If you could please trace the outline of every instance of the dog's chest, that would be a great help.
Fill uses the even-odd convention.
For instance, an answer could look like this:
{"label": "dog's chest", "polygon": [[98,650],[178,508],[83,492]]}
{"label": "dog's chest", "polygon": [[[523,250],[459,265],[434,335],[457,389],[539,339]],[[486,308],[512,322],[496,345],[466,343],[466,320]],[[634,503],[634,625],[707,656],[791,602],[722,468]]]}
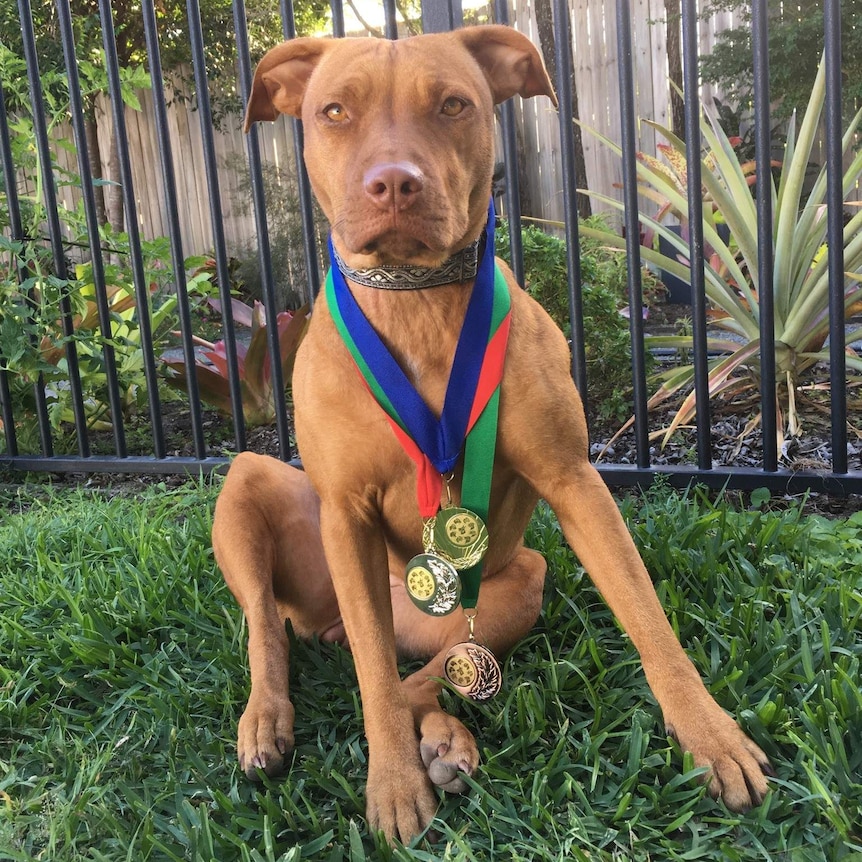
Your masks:
{"label": "dog's chest", "polygon": [[458,285],[449,285],[426,290],[393,292],[370,289],[357,293],[357,301],[371,324],[409,381],[434,414],[439,417],[442,410],[450,377],[460,372],[454,365],[456,349],[471,288]]}

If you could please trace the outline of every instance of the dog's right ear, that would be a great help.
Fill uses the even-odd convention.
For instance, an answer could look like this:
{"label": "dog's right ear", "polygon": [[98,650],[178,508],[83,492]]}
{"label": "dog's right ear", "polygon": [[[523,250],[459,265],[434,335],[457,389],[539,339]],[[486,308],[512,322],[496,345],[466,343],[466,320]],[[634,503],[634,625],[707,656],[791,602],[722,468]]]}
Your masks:
{"label": "dog's right ear", "polygon": [[244,121],[244,131],[248,132],[253,123],[262,120],[273,121],[282,113],[300,117],[303,98],[308,81],[316,65],[333,44],[332,40],[317,38],[298,38],[283,43],[268,51],[261,60],[256,69]]}

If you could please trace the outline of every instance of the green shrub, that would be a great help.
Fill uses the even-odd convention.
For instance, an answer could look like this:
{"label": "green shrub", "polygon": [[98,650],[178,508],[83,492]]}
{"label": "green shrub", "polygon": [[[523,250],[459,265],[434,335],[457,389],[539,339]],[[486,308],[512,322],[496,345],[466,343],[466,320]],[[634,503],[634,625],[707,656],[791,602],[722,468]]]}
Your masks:
{"label": "green shrub", "polygon": [[[55,276],[49,250],[38,241],[16,241],[0,236],[0,369],[10,373],[11,399],[20,445],[27,450],[36,446],[36,407],[34,387],[40,380],[44,387],[49,419],[53,432],[74,421],[69,371],[66,349],[70,340],[75,346],[87,427],[95,431],[111,429],[104,348],[109,343],[113,351],[123,414],[126,419],[145,408],[147,387],[140,325],[142,314],[148,314],[150,329],[158,344],[177,323],[175,273],[166,261],[170,255],[166,238],[143,242],[144,274],[151,295],[145,309],[139,308],[130,266],[128,236],[102,228],[102,247],[117,261],[104,264],[106,298],[111,324],[110,341],[101,332],[91,262],[71,266],[68,280]],[[208,277],[205,273],[189,278],[188,288],[201,287]],[[71,333],[67,333],[62,308],[64,300],[68,302]],[[197,265],[196,257],[185,261],[189,269]]]}
{"label": "green shrub", "polygon": [[[632,412],[631,352],[628,319],[620,312],[627,304],[627,273],[625,256],[589,239],[582,241],[580,255],[586,358],[589,392],[589,408],[592,415],[602,420],[622,421]],[[571,334],[567,279],[566,246],[564,241],[532,225],[522,229],[522,238],[527,291],[543,306],[569,338]],[[508,261],[512,260],[507,226],[503,225],[496,231],[496,250],[498,255]],[[654,280],[646,282],[647,295],[655,291]],[[646,352],[647,369],[652,366],[652,356]],[[593,223],[601,220],[595,217],[587,221]]]}
{"label": "green shrub", "polygon": [[[286,167],[267,163],[262,166],[262,179],[267,206],[267,221],[271,265],[277,307],[281,309],[300,307],[307,299],[309,277],[307,271],[298,184],[289,161]],[[244,287],[243,300],[263,300],[263,288],[259,252],[259,241],[256,236],[233,252],[238,261],[235,274]],[[237,191],[232,200],[233,211],[238,214],[250,215],[252,211],[252,188],[247,166],[241,157],[228,160],[228,167],[236,172],[239,179]],[[313,207],[319,266],[324,271],[327,265],[326,244],[328,225],[315,200]]]}

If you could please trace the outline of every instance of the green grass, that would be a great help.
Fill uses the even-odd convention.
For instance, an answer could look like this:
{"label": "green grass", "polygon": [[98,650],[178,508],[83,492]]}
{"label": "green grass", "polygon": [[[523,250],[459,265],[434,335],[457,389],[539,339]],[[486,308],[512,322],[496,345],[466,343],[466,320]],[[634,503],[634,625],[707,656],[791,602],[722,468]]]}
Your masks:
{"label": "green grass", "polygon": [[247,691],[244,624],[214,565],[208,537],[215,488],[191,485],[174,491],[156,487],[135,499],[68,489],[0,501],[0,860],[219,860],[587,860],[823,860],[860,858],[862,851],[862,636],[862,518],[832,521],[785,512],[740,512],[702,496],[660,491],[622,505],[673,624],[720,703],[735,714],[772,759],[779,776],[764,805],[748,815],[731,814],[706,796],[677,748],[669,742],[631,646],[564,545],[554,518],[540,511],[529,536],[551,562],[544,612],[536,628],[505,663],[506,687],[496,700],[481,708],[447,696],[448,704],[476,732],[483,762],[469,795],[445,799],[434,827],[443,836],[438,844],[391,850],[365,828],[363,795],[366,755],[352,661],[343,651],[317,643],[295,646],[291,689],[297,712],[297,746],[288,777],[255,788],[239,772],[234,759],[234,733]]}

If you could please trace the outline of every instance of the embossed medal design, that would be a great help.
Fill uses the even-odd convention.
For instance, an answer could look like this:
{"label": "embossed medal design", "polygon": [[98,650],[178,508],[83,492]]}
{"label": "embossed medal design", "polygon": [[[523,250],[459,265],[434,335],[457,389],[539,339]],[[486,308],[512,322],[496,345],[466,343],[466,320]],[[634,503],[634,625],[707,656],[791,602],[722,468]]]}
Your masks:
{"label": "embossed medal design", "polygon": [[437,553],[449,560],[458,571],[471,568],[482,560],[488,548],[488,532],[483,520],[471,510],[460,507],[449,506],[440,510],[433,522],[431,533],[432,544]]}
{"label": "embossed medal design", "polygon": [[474,640],[473,630],[475,614],[467,614],[470,631],[468,641],[457,644],[448,651],[444,659],[443,668],[446,679],[462,696],[477,702],[483,702],[492,698],[499,692],[502,686],[502,674],[499,664],[491,651]]}
{"label": "embossed medal design", "polygon": [[461,584],[459,574],[448,561],[435,554],[426,552],[413,557],[407,565],[405,579],[406,590],[414,604],[423,611],[433,616],[443,616],[452,612],[460,604]]}

